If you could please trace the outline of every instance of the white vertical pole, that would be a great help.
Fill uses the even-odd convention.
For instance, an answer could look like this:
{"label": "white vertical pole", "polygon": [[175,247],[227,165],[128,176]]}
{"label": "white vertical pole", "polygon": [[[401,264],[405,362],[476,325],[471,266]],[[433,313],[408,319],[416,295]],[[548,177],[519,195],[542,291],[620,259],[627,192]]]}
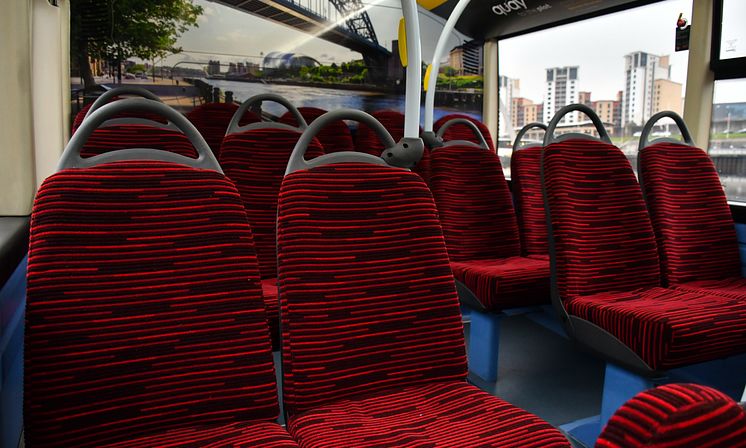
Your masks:
{"label": "white vertical pole", "polygon": [[463,12],[470,2],[470,0],[459,0],[446,22],[442,30],[434,52],[429,76],[427,84],[428,86],[425,103],[424,131],[429,132],[433,131],[435,94],[438,74],[441,60],[445,51],[448,40],[455,26]]}
{"label": "white vertical pole", "polygon": [[483,122],[487,127],[491,135],[495,136],[495,141],[496,145],[499,138],[498,129],[499,115],[500,111],[499,104],[499,99],[498,46],[496,40],[489,40],[484,42],[483,51],[484,66],[483,83]]}
{"label": "white vertical pole", "polygon": [[405,119],[404,138],[419,138],[420,107],[421,93],[421,60],[422,62],[420,35],[416,0],[402,0],[402,9],[405,20],[406,37],[407,57],[408,64],[406,71]]}

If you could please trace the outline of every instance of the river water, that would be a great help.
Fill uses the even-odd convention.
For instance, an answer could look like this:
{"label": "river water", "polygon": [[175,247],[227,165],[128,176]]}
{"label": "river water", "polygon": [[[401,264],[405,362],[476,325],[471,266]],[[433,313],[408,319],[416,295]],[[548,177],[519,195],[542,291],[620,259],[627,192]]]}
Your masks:
{"label": "river water", "polygon": [[[243,101],[254,95],[264,93],[273,93],[281,95],[297,107],[305,106],[331,110],[342,108],[350,108],[364,111],[369,113],[386,109],[397,110],[404,113],[404,96],[362,91],[312,87],[240,82],[223,80],[205,79],[204,81],[224,91],[234,91],[234,100]],[[483,111],[475,109],[439,106],[435,108],[434,114],[435,120],[450,113],[460,113],[469,115],[481,121]],[[284,113],[285,109],[280,105],[267,102],[262,105],[262,109],[272,114],[277,115]]]}

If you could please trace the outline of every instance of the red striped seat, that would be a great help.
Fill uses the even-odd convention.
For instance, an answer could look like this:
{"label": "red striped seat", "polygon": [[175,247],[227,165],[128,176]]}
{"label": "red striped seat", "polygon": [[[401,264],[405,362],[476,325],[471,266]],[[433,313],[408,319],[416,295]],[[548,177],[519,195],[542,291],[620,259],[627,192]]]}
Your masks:
{"label": "red striped seat", "polygon": [[[276,223],[278,194],[290,155],[301,133],[293,130],[269,128],[265,129],[255,129],[227,135],[223,141],[220,162],[226,176],[234,182],[240,194],[253,235],[261,276],[265,302],[273,337],[276,342],[279,335],[279,302],[275,284],[277,275]],[[324,154],[320,144],[316,140],[307,152],[307,159]]]}
{"label": "red striped seat", "polygon": [[278,252],[280,295],[283,320],[283,390],[289,430],[303,447],[446,446],[531,446],[524,442],[539,433],[543,441],[534,446],[570,446],[561,434],[534,416],[466,384],[466,357],[459,305],[436,209],[429,190],[420,177],[406,170],[363,163],[337,163],[294,172],[285,177],[280,193],[278,220]]}
{"label": "red striped seat", "polygon": [[[363,152],[377,156],[380,156],[384,148],[380,139],[372,129],[361,122],[358,127],[355,139],[355,146],[358,151]],[[387,130],[391,135],[394,141],[398,142],[404,135],[404,125],[405,119],[404,115],[400,112],[392,110],[381,110],[370,114],[379,121]]]}
{"label": "red striped seat", "polygon": [[431,151],[431,178],[430,185],[439,213],[455,277],[471,290],[487,310],[496,311],[508,308],[548,303],[550,296],[550,273],[548,260],[522,257],[516,217],[510,192],[502,171],[499,159],[494,152],[467,145],[447,145]]}
{"label": "red striped seat", "polygon": [[640,177],[658,244],[664,281],[669,285],[689,289],[709,290],[715,293],[733,295],[746,299],[746,281],[741,274],[740,258],[734,222],[716,168],[706,153],[699,148],[670,142],[652,144],[642,149],[639,155]]}
{"label": "red striped seat", "polygon": [[[185,115],[200,132],[212,150],[216,158],[219,158],[221,145],[229,124],[233,116],[238,109],[238,105],[231,103],[218,103],[212,102],[199,105]],[[247,111],[241,119],[239,123],[241,126],[261,121],[261,118],[251,111]]]}
{"label": "red striped seat", "polygon": [[620,408],[609,421],[596,443],[596,448],[681,448],[698,447],[721,448],[746,448],[746,412],[731,399],[718,391],[708,387],[692,384],[669,384],[645,391],[637,395]]}
{"label": "red striped seat", "polygon": [[178,130],[166,129],[147,125],[135,124],[124,124],[122,125],[113,125],[100,127],[93,131],[81,151],[81,157],[90,157],[111,151],[130,148],[149,148],[172,152],[188,157],[197,158],[197,152],[187,137]]}
{"label": "red striped seat", "polygon": [[513,195],[520,232],[522,250],[524,256],[548,256],[548,246],[547,225],[541,181],[541,153],[543,148],[539,145],[520,149],[513,152],[511,159],[511,178]]}
{"label": "red striped seat", "polygon": [[659,262],[653,229],[636,178],[624,154],[611,144],[583,139],[569,139],[551,144],[544,149],[544,179],[554,241],[558,292],[570,315],[579,317],[601,327],[631,349],[652,369],[666,369],[746,352],[746,302],[715,296],[660,288]]}
{"label": "red striped seat", "polygon": [[[435,133],[447,122],[453,119],[460,118],[466,119],[472,122],[476,125],[490,148],[494,151],[495,147],[489,130],[485,124],[478,120],[468,115],[455,113],[446,115],[437,120],[432,127]],[[454,124],[447,129],[443,136],[443,141],[459,140],[463,140],[472,142],[476,144],[481,144],[474,134],[471,128],[466,125],[460,124]]]}
{"label": "red striped seat", "polygon": [[[354,151],[354,145],[350,129],[342,119],[328,124],[318,133],[316,137],[320,142],[323,147],[325,153],[329,153],[345,151]],[[310,124],[317,118],[327,112],[326,110],[313,107],[299,107],[298,110],[305,120],[307,124]],[[281,116],[279,122],[293,126],[299,126],[292,114],[288,111]]]}
{"label": "red striped seat", "polygon": [[[281,427],[273,425],[278,413],[274,369],[251,232],[236,187],[221,174],[165,162],[132,161],[58,172],[44,181],[37,194],[32,216],[28,269],[28,300],[26,312],[24,420],[26,444],[43,447],[151,446],[169,443],[178,446],[204,446],[217,437],[226,437],[221,446],[293,446],[287,439],[279,445]],[[267,445],[257,444],[259,430],[267,432]]]}

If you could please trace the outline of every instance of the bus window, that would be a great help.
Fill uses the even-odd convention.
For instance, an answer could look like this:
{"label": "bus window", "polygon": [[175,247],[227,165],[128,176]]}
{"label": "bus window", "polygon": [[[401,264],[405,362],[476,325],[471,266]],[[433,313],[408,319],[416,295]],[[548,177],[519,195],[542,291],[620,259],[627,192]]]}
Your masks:
{"label": "bus window", "polygon": [[746,78],[728,80],[721,80],[715,82],[709,149],[709,153],[715,164],[729,200],[741,202],[746,202]]}
{"label": "bus window", "polygon": [[[683,113],[688,51],[675,52],[676,21],[680,14],[691,19],[692,0],[669,0],[650,5],[499,41],[500,104],[499,135],[501,139],[512,140],[516,132],[530,122],[537,121],[547,123],[558,110],[567,104],[580,103],[588,105],[599,115],[614,143],[622,149],[636,166],[635,160],[641,128],[651,116],[663,109]],[[587,118],[578,113],[568,114],[556,133],[571,132],[595,133],[594,128]],[[663,120],[653,133],[661,136],[674,137],[678,129]],[[543,133],[536,129],[526,140],[541,140]],[[507,166],[508,151],[502,151],[503,165]]]}

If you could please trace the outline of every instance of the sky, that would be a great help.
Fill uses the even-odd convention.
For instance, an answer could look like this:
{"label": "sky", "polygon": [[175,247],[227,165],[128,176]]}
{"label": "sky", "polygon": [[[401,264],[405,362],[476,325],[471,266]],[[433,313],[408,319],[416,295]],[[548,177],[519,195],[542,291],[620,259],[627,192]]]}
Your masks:
{"label": "sky", "polygon": [[[636,51],[670,56],[671,80],[685,84],[686,78],[688,51],[674,52],[675,24],[680,13],[690,20],[692,0],[669,0],[658,3],[501,41],[499,48],[500,75],[521,79],[520,95],[541,102],[545,88],[545,68],[579,65],[579,89],[592,92],[594,100],[614,99],[624,83],[624,55]],[[182,60],[205,62],[218,57],[223,63],[247,60],[260,63],[260,55],[275,51],[290,51],[314,57],[323,64],[338,63],[361,58],[360,54],[287,27],[248,14],[209,0],[192,0],[204,8],[198,27],[187,31],[177,42],[186,52],[168,57],[162,63],[171,65]],[[398,23],[401,13],[399,0],[364,0],[380,43],[390,49],[392,40],[396,39]],[[420,8],[420,24],[422,32],[423,60],[430,62],[444,20]],[[746,81],[716,83],[715,102],[746,101]],[[452,46],[460,45],[467,38],[455,31],[448,42]],[[328,0],[296,0],[302,3],[327,4]],[[737,5],[746,5],[745,0],[728,0]]]}

